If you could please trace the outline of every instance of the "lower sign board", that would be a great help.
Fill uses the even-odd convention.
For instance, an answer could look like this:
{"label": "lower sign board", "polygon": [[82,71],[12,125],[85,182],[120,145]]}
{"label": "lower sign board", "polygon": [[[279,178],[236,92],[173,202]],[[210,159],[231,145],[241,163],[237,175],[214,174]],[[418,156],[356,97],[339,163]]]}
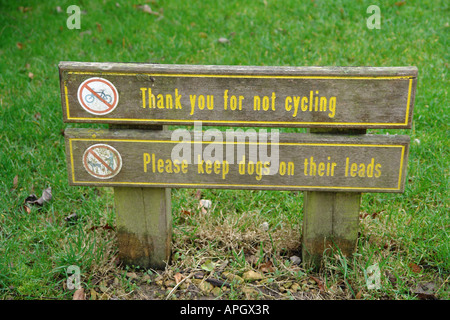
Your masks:
{"label": "lower sign board", "polygon": [[403,192],[404,188],[410,137],[401,135],[339,135],[292,133],[281,133],[276,130],[267,131],[263,130],[233,130],[221,131],[214,129],[204,131],[179,129],[174,131],[128,130],[100,130],[80,128],[68,128],[65,133],[69,181],[71,185],[121,186],[186,188],[218,188],[239,189],[302,190],[358,192]]}

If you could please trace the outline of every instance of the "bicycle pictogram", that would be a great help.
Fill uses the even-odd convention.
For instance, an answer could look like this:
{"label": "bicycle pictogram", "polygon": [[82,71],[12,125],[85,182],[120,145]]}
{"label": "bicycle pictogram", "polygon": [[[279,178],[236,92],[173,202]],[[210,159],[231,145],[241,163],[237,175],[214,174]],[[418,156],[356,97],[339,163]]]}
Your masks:
{"label": "bicycle pictogram", "polygon": [[91,78],[86,80],[79,86],[77,95],[79,103],[84,110],[92,114],[99,115],[105,115],[111,112],[115,109],[118,104],[119,96],[118,92],[114,85],[109,81],[105,79],[96,77],[97,78]]}
{"label": "bicycle pictogram", "polygon": [[112,101],[112,96],[103,92],[106,90],[101,90],[103,91],[95,91],[96,95],[93,93],[88,94],[85,96],[85,100],[87,103],[91,103],[94,102],[95,99],[98,99],[98,97],[102,99],[108,103],[111,103]]}

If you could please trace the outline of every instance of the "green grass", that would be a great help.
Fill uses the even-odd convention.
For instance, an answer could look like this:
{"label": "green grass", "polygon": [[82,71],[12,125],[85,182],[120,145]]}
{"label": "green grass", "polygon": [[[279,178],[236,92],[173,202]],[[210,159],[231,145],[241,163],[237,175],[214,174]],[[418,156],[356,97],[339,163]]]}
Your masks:
{"label": "green grass", "polygon": [[[89,298],[164,298],[170,285],[158,281],[172,281],[176,273],[199,269],[208,259],[220,264],[227,261],[226,270],[239,275],[270,260],[274,269],[265,274],[265,279],[244,289],[236,282],[221,298],[272,298],[278,293],[277,298],[392,299],[418,299],[416,287],[421,284],[434,284],[433,298],[449,299],[450,254],[449,179],[449,129],[448,72],[449,4],[443,0],[413,2],[385,1],[380,6],[382,17],[380,30],[366,28],[367,8],[373,1],[191,1],[187,2],[171,1],[76,1],[82,10],[80,31],[66,28],[66,8],[75,1],[0,1],[0,229],[0,299],[71,299],[74,292],[66,288],[66,268],[70,265],[80,266],[82,284]],[[289,256],[299,253],[302,219],[302,194],[289,192],[210,190],[202,190],[202,197],[213,201],[213,209],[206,215],[199,214],[194,189],[173,190],[174,241],[174,261],[164,272],[132,270],[116,264],[117,245],[114,231],[103,226],[115,226],[113,195],[110,188],[68,187],[62,130],[70,125],[63,124],[57,66],[60,61],[153,62],[157,63],[298,66],[418,66],[419,73],[412,130],[370,130],[371,133],[409,134],[411,142],[406,189],[403,194],[363,194],[360,234],[356,255],[346,258],[335,251],[326,258],[324,271],[315,272],[289,264]],[[22,210],[25,198],[33,192],[39,196],[51,185],[54,198],[41,209]],[[369,290],[366,285],[368,266],[379,264],[381,272],[381,289]],[[126,275],[132,271],[151,276],[144,282],[138,282]],[[171,298],[188,298],[195,294],[187,288],[176,292]],[[136,6],[145,3],[160,15],[149,15]],[[146,291],[146,284],[164,288],[156,293]],[[79,218],[71,223],[64,219],[73,212]],[[289,282],[296,282],[302,290],[289,289]],[[269,231],[261,232],[260,224],[269,222]],[[217,41],[220,37],[230,39],[226,44]]]}

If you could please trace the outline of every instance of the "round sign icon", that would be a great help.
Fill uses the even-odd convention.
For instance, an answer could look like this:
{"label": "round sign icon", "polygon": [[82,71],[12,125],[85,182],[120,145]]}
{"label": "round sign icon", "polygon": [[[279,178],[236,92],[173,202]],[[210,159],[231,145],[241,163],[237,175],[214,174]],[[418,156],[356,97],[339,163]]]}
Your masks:
{"label": "round sign icon", "polygon": [[102,179],[108,179],[113,177],[119,173],[121,169],[122,165],[122,159],[120,153],[114,148],[108,145],[104,144],[98,144],[90,146],[86,149],[83,155],[83,163],[84,167],[89,174],[97,178]]}
{"label": "round sign icon", "polygon": [[86,80],[79,86],[77,94],[78,100],[81,106],[88,112],[95,115],[105,115],[111,112],[115,109],[118,104],[119,99],[119,95],[117,90],[113,84],[109,81],[105,79],[96,77],[97,78],[91,78]]}

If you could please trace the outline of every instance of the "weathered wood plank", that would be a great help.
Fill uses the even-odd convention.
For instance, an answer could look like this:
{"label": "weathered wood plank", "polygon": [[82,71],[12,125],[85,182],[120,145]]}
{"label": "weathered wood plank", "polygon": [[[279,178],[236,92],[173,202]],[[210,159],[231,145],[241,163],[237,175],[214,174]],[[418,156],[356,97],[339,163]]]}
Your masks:
{"label": "weathered wood plank", "polygon": [[66,130],[66,145],[69,179],[70,185],[124,186],[147,187],[258,189],[283,190],[302,190],[360,192],[403,192],[410,137],[404,136],[305,134],[269,132],[264,137],[262,129],[258,134],[253,130],[237,132],[206,131],[201,134],[195,131],[155,132],[143,130],[112,130],[76,129],[71,128]]}
{"label": "weathered wood plank", "polygon": [[245,66],[212,66],[106,63],[60,62],[60,74],[62,107],[65,122],[88,122],[134,124],[175,124],[188,125],[200,120],[205,125],[287,127],[393,128],[411,128],[417,76],[417,67],[393,67],[385,68],[363,67],[267,67]]}

